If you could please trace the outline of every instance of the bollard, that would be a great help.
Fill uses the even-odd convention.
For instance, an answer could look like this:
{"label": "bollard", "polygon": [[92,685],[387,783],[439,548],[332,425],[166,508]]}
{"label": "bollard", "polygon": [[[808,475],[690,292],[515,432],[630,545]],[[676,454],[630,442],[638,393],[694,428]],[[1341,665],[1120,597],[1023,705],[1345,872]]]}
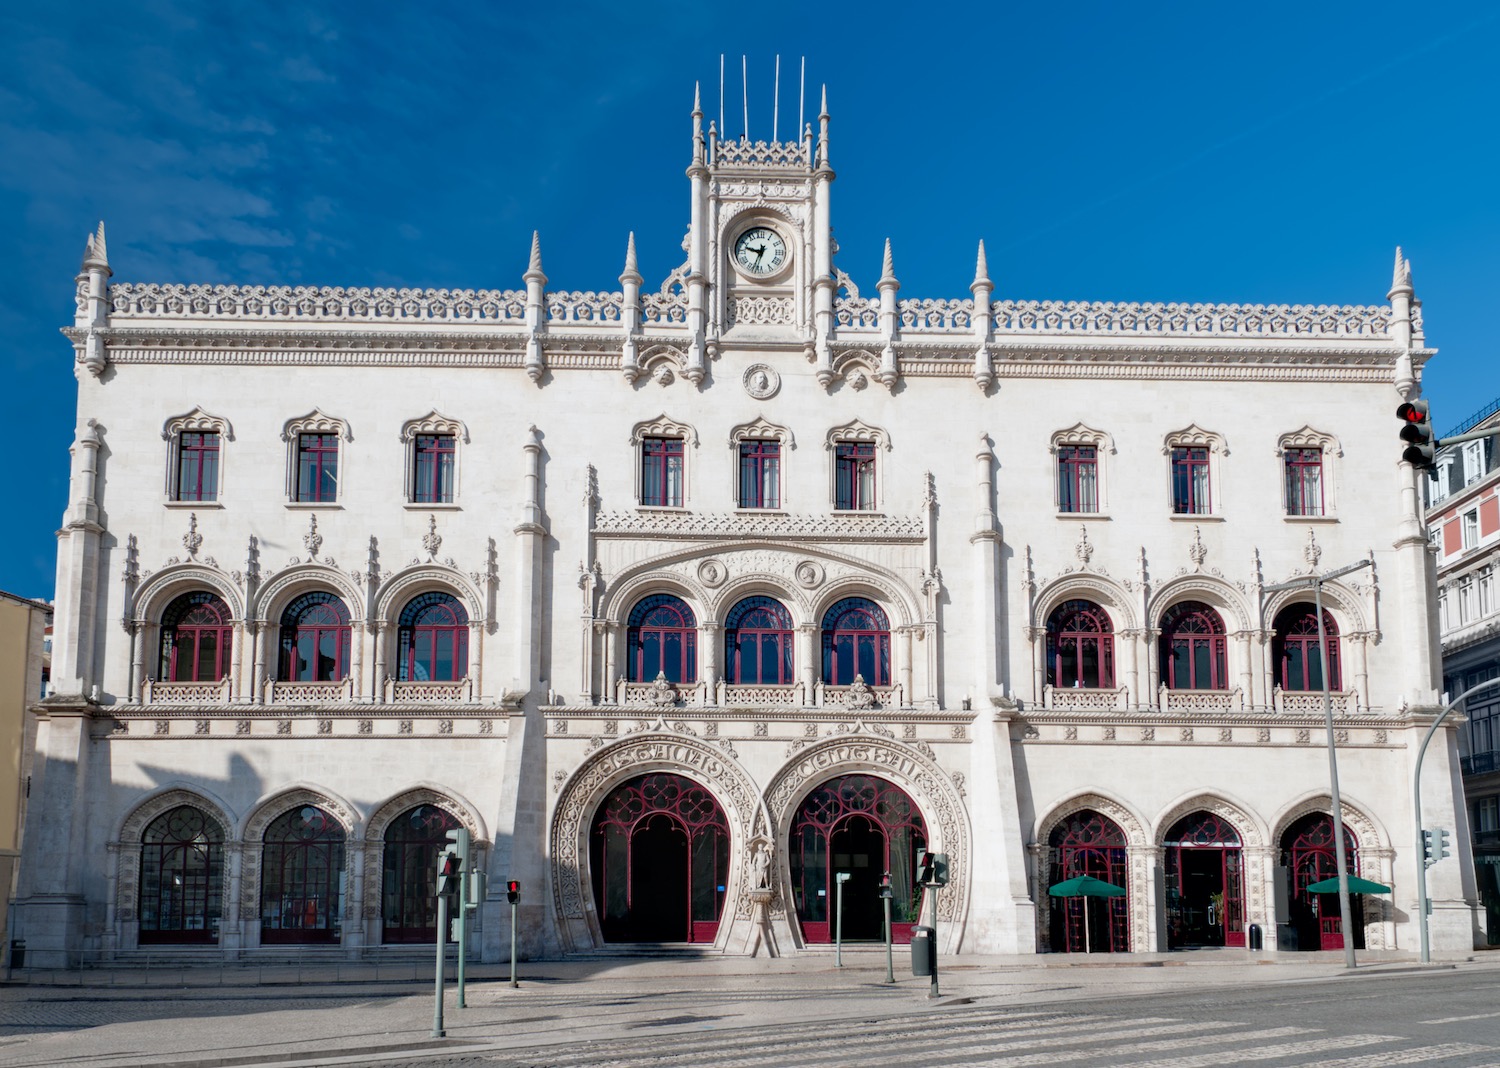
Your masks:
{"label": "bollard", "polygon": [[1248,949],[1252,951],[1259,951],[1263,949],[1263,933],[1260,925],[1252,923],[1248,926],[1247,935]]}

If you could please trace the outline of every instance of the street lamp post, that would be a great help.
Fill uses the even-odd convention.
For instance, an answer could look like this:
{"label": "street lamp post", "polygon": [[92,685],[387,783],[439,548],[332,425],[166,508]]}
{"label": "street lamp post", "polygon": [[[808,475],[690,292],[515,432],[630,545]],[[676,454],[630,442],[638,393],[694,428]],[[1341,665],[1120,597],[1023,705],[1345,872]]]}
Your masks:
{"label": "street lamp post", "polygon": [[1426,751],[1433,736],[1446,717],[1476,692],[1500,685],[1500,677],[1477,684],[1447,703],[1440,714],[1436,717],[1423,738],[1416,756],[1413,783],[1414,836],[1417,870],[1420,958],[1422,963],[1430,963],[1430,937],[1428,923],[1429,904],[1427,890],[1421,791],[1421,774]]}
{"label": "street lamp post", "polygon": [[1319,575],[1313,575],[1262,588],[1267,593],[1309,587],[1313,590],[1318,633],[1323,705],[1326,729],[1336,870],[1339,886],[1340,915],[1346,968],[1356,968],[1347,865],[1336,754],[1335,733],[1332,712],[1327,637],[1323,616],[1322,587],[1325,582],[1373,565],[1373,560],[1366,559]]}

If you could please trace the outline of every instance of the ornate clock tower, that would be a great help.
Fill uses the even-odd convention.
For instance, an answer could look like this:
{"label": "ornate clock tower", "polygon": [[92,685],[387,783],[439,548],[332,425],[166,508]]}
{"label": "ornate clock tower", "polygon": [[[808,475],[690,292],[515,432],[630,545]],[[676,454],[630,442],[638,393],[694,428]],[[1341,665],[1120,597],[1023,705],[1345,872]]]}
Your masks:
{"label": "ornate clock tower", "polygon": [[795,141],[723,140],[711,122],[705,134],[700,101],[695,93],[693,161],[687,172],[692,184],[688,287],[693,340],[686,376],[701,382],[706,360],[714,358],[722,348],[752,345],[758,350],[793,349],[826,366],[831,362],[828,343],[833,321],[834,280],[831,261],[833,249],[829,219],[830,185],[835,175],[828,162],[828,115],[824,91],[816,141],[810,123]]}

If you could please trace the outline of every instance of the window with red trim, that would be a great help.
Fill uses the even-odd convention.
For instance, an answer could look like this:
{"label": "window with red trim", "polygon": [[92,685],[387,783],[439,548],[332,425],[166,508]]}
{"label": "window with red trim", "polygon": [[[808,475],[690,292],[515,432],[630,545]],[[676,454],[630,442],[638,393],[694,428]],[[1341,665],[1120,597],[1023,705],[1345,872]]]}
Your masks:
{"label": "window with red trim", "polygon": [[835,508],[842,510],[875,510],[877,506],[876,499],[876,447],[875,443],[855,442],[836,442],[835,447]]}
{"label": "window with red trim", "polygon": [[890,686],[891,674],[890,626],[886,615],[878,605],[866,598],[847,598],[835,604],[825,615],[823,622],[823,680],[830,685],[850,685],[858,674],[868,686]]}
{"label": "window with red trim", "polygon": [[1115,685],[1112,623],[1108,615],[1098,604],[1085,600],[1071,600],[1057,607],[1047,620],[1047,679],[1055,687],[1084,688],[1110,688]]}
{"label": "window with red trim", "polygon": [[739,507],[744,508],[777,508],[781,507],[780,494],[780,442],[772,440],[750,440],[741,442],[739,456]]}
{"label": "window with red trim", "polygon": [[313,591],[297,599],[283,613],[280,626],[280,680],[285,681],[340,681],[348,676],[351,638],[349,611],[335,594]]}
{"label": "window with red trim", "polygon": [[159,679],[174,682],[217,682],[228,672],[232,647],[231,613],[224,600],[204,590],[180,596],[170,603],[162,617]]}
{"label": "window with red trim", "polygon": [[212,431],[183,431],[177,437],[177,469],[175,475],[174,499],[180,501],[209,502],[217,500],[220,452],[220,433]]}
{"label": "window with red trim", "polygon": [[630,681],[652,682],[662,673],[673,683],[691,683],[697,681],[696,658],[697,624],[691,608],[679,598],[668,594],[656,594],[642,599],[631,611],[627,632],[627,676]]}
{"label": "window with red trim", "polygon": [[468,650],[469,618],[463,604],[451,594],[431,591],[409,602],[400,616],[398,629],[399,677],[401,681],[456,681],[468,675]]}
{"label": "window with red trim", "polygon": [[645,437],[641,443],[641,504],[645,506],[668,507],[682,507],[684,502],[684,469],[685,457],[684,440],[679,437]]}
{"label": "window with red trim", "polygon": [[1098,486],[1097,449],[1093,446],[1059,446],[1057,450],[1058,462],[1058,489],[1059,511],[1066,513],[1094,513],[1098,511]]}
{"label": "window with red trim", "polygon": [[1225,629],[1222,619],[1214,609],[1200,602],[1186,601],[1173,606],[1163,618],[1161,626],[1160,649],[1160,679],[1171,689],[1228,690]]}
{"label": "window with red trim", "polygon": [[338,477],[338,435],[334,433],[303,433],[298,435],[295,498],[298,502],[333,502],[337,499]]}
{"label": "window with red trim", "polygon": [[[1277,666],[1277,682],[1284,691],[1322,691],[1323,676],[1315,605],[1300,603],[1283,608],[1274,621],[1273,655]],[[1338,631],[1332,616],[1324,610],[1324,627],[1328,653],[1330,690],[1341,690]]]}
{"label": "window with red trim", "polygon": [[1205,515],[1211,513],[1209,448],[1195,447],[1174,447],[1171,452],[1173,508],[1175,514]]}
{"label": "window with red trim", "polygon": [[456,438],[453,434],[419,434],[413,440],[412,499],[413,503],[451,503],[455,500]]}
{"label": "window with red trim", "polygon": [[793,682],[793,626],[790,613],[779,601],[765,596],[754,596],[740,601],[728,614],[725,625],[725,670],[727,679],[734,684],[789,684]]}
{"label": "window with red trim", "polygon": [[1289,448],[1284,451],[1286,505],[1287,514],[1299,516],[1320,516],[1324,514],[1322,449]]}

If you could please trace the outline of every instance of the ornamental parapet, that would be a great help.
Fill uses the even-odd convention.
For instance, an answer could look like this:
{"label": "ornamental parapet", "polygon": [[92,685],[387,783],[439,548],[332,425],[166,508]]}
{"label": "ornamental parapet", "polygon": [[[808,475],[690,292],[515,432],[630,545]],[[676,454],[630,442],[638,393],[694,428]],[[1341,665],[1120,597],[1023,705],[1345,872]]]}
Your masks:
{"label": "ornamental parapet", "polygon": [[1048,710],[1081,711],[1126,711],[1129,707],[1129,692],[1127,686],[1116,689],[1102,689],[1058,687],[1048,684],[1043,690],[1043,707]]}
{"label": "ornamental parapet", "polygon": [[262,702],[267,705],[304,705],[352,702],[354,698],[354,681],[352,677],[339,681],[282,681],[267,679],[264,684]]}
{"label": "ornamental parapet", "polygon": [[[1389,332],[1392,312],[1388,306],[1274,305],[1133,302],[1021,301],[999,300],[991,304],[995,333],[1081,334],[1102,336],[1151,335],[1194,337],[1242,337],[1385,338]],[[1420,324],[1413,327],[1420,334]]]}
{"label": "ornamental parapet", "polygon": [[[1301,692],[1285,692],[1279,686],[1274,688],[1272,707],[1276,714],[1299,716],[1323,716],[1323,696],[1321,691]],[[1363,713],[1356,691],[1332,691],[1330,695],[1330,705],[1335,716],[1357,716]]]}
{"label": "ornamental parapet", "polygon": [[454,681],[418,681],[396,680],[388,676],[384,682],[382,694],[384,702],[388,704],[455,703],[472,703],[475,699],[473,681],[467,677]]}
{"label": "ornamental parapet", "polygon": [[1170,690],[1164,683],[1159,691],[1160,708],[1162,712],[1177,713],[1225,713],[1243,711],[1246,707],[1242,690],[1238,687],[1226,690]]}
{"label": "ornamental parapet", "polygon": [[142,704],[168,704],[183,705],[228,704],[233,698],[231,679],[227,676],[218,681],[175,682],[159,682],[149,677],[142,683],[140,698]]}

